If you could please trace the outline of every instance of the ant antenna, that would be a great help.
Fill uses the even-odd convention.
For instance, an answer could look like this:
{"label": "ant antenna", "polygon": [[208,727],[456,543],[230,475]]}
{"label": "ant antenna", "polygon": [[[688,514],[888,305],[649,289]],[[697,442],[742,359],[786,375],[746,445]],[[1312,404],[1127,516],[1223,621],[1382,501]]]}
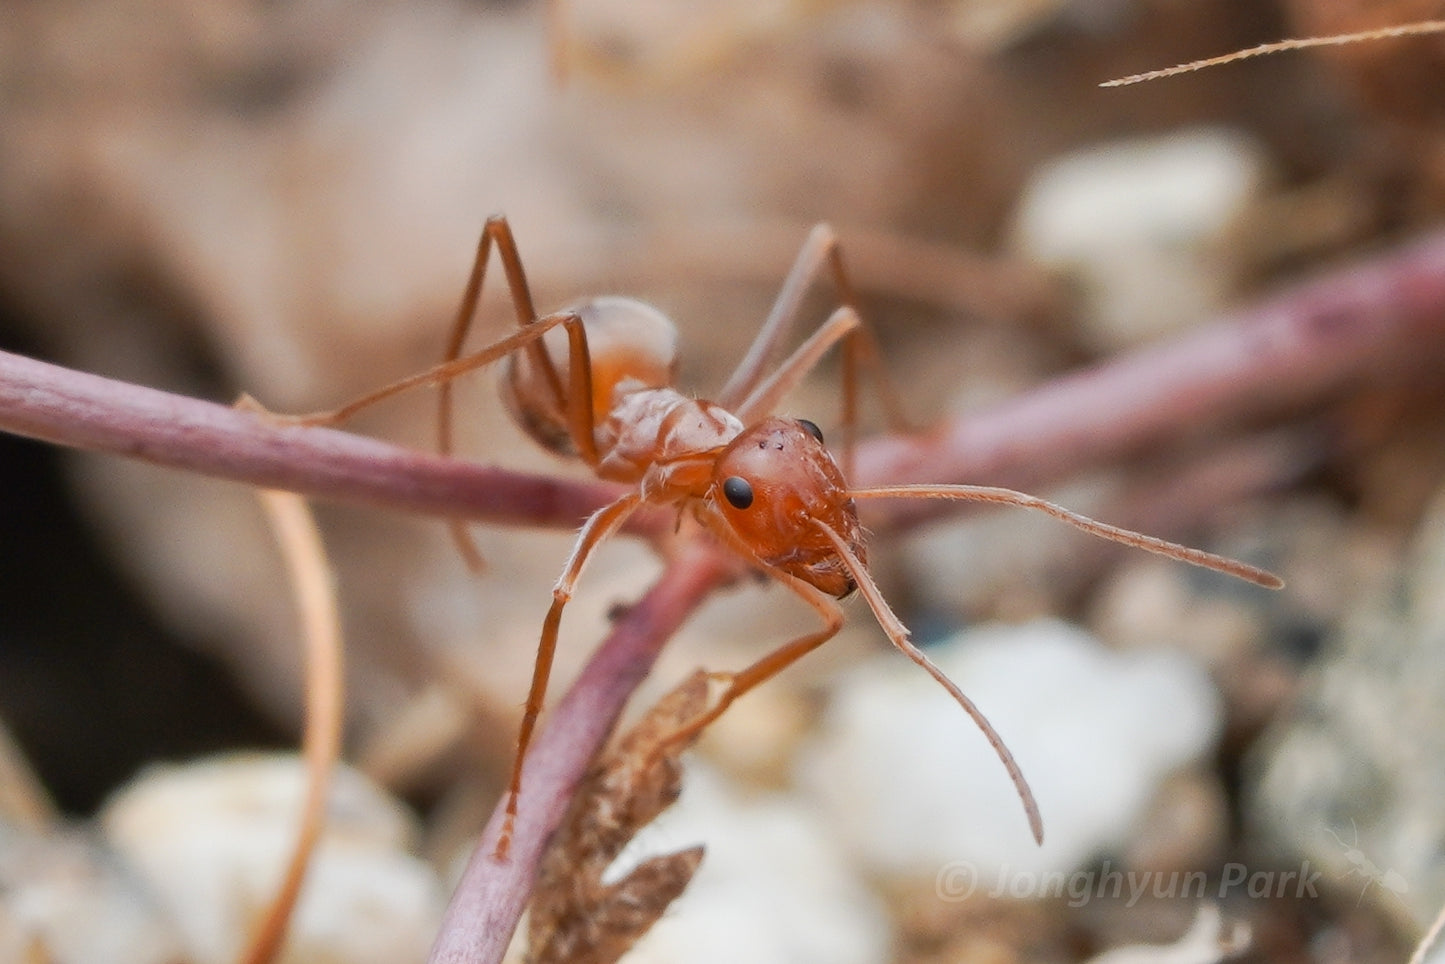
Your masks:
{"label": "ant antenna", "polygon": [[1022,770],[998,733],[972,700],[911,642],[909,631],[892,610],[866,567],[837,532],[824,522],[814,519],[813,523],[832,543],[886,635],[901,652],[931,675],[966,712],[983,733],[1010,776],[1024,808],[1032,834],[1037,844],[1042,845],[1044,832],[1040,809]]}
{"label": "ant antenna", "polygon": [[1284,587],[1283,579],[1268,571],[1239,561],[1130,530],[1100,522],[1038,497],[1006,488],[965,485],[930,486],[926,485],[902,485],[862,489],[850,489],[847,494],[853,498],[933,498],[988,502],[1037,510],[1093,535],[1233,576],[1273,591]]}

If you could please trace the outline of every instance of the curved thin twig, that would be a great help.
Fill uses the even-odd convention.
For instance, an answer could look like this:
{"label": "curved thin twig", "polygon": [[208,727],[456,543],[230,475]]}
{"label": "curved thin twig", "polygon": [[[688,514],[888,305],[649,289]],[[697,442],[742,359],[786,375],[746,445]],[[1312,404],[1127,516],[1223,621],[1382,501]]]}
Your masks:
{"label": "curved thin twig", "polygon": [[318,527],[303,498],[288,492],[265,490],[259,494],[279,544],[293,586],[302,625],[306,668],[306,726],[303,743],[308,779],[296,842],[276,893],[239,960],[246,964],[268,964],[279,955],[312,855],[324,828],[329,787],[340,749],[343,723],[343,646],[340,615],[333,575]]}

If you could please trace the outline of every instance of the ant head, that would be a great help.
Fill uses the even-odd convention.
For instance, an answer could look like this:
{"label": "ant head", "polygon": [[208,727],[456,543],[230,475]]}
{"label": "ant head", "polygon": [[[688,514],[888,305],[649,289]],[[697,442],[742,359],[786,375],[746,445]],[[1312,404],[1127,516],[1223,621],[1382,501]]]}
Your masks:
{"label": "ant head", "polygon": [[[672,384],[677,362],[677,333],[674,325],[662,312],[642,302],[625,297],[609,296],[591,298],[569,307],[584,321],[591,374],[594,418],[599,424],[613,408],[617,389],[631,390],[664,387]],[[503,400],[517,423],[545,447],[564,454],[573,454],[565,405],[559,404],[547,375],[521,350],[510,356],[502,385]],[[561,325],[548,331],[541,340],[563,386],[567,384],[570,356],[566,331]]]}
{"label": "ant head", "polygon": [[817,426],[805,420],[768,418],[743,431],[721,454],[715,464],[709,499],[734,533],[764,564],[781,570],[839,599],[857,587],[830,541],[814,524],[819,521],[837,532],[860,559],[867,562],[855,506],[847,494],[843,475],[825,446]]}

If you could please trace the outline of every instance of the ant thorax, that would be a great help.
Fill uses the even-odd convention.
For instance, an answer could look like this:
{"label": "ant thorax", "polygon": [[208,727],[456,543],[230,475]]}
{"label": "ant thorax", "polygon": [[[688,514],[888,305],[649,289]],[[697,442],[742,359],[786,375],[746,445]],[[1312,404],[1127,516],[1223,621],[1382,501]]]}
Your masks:
{"label": "ant thorax", "polygon": [[744,425],[736,416],[714,403],[687,397],[671,388],[649,388],[618,394],[606,419],[598,425],[596,435],[601,459],[595,471],[601,478],[638,485],[646,502],[665,502],[705,497],[718,453],[742,433]]}

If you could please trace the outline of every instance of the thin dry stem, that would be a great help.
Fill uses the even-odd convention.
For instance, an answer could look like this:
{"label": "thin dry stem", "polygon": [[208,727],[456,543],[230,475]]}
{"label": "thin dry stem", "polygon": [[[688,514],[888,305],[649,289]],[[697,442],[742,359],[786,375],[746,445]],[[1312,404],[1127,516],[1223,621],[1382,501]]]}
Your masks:
{"label": "thin dry stem", "polygon": [[324,828],[328,793],[335,764],[339,756],[343,721],[343,641],[333,574],[318,527],[304,499],[291,493],[265,490],[258,494],[273,528],[290,577],[302,623],[306,672],[306,724],[303,742],[308,781],[296,843],[279,886],[248,947],[239,959],[246,964],[266,964],[278,956],[317,841]]}
{"label": "thin dry stem", "polygon": [[609,964],[622,956],[656,921],[690,881],[703,856],[703,848],[696,847],[650,859],[614,883],[603,883],[603,876],[634,836],[677,800],[682,788],[681,755],[695,739],[668,739],[707,709],[709,676],[700,670],[661,700],[592,769],[575,794],[568,816],[543,857],[529,919],[528,964],[559,964],[585,960],[592,964]]}
{"label": "thin dry stem", "polygon": [[1350,33],[1284,40],[1259,45],[1227,54],[1194,61],[1167,68],[1153,70],[1104,82],[1098,85],[1105,88],[1126,86],[1187,73],[1270,54],[1326,46],[1337,46],[1445,32],[1445,20],[1428,20]]}

